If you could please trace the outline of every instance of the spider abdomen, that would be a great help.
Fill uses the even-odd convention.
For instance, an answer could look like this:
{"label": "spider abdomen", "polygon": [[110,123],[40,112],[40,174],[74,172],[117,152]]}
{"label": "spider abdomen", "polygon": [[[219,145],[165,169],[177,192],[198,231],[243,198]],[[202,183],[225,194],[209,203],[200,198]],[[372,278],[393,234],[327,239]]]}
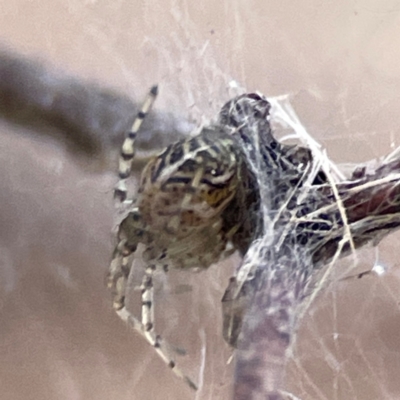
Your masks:
{"label": "spider abdomen", "polygon": [[[192,227],[196,229],[207,226],[218,220],[221,214],[235,194],[237,183],[237,171],[238,165],[236,157],[229,150],[227,141],[220,138],[220,132],[208,130],[195,137],[178,142],[170,146],[150,162],[143,171],[139,191],[138,206],[145,222],[149,225],[150,229],[161,230],[175,234],[179,234],[183,229]],[[215,137],[212,142],[209,137],[212,133]]]}
{"label": "spider abdomen", "polygon": [[204,268],[219,260],[229,240],[223,221],[223,213],[237,193],[240,178],[238,171],[241,164],[233,138],[222,130],[214,127],[214,129],[205,129],[196,137],[180,141],[170,146],[149,162],[142,174],[137,204],[143,221],[154,240],[148,252],[155,255],[158,251],[166,253],[176,267],[181,268],[199,267]]}

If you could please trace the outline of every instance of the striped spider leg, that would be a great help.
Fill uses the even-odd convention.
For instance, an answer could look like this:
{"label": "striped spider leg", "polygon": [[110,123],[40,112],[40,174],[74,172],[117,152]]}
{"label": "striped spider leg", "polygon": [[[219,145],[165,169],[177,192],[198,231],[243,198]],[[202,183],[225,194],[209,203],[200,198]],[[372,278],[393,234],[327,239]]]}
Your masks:
{"label": "striped spider leg", "polygon": [[[179,141],[169,146],[158,155],[152,158],[142,172],[136,200],[119,226],[118,240],[108,274],[107,283],[112,292],[114,308],[119,316],[139,332],[155,349],[160,357],[168,364],[175,374],[186,382],[193,390],[197,386],[176,366],[160,336],[155,333],[154,323],[153,276],[156,270],[166,271],[170,267],[181,269],[204,269],[228,255],[227,245],[240,230],[238,192],[242,186],[242,172],[244,168],[243,155],[234,137],[218,125],[213,127],[203,129],[197,136]],[[140,322],[131,315],[125,306],[126,286],[131,268],[131,260],[139,244],[144,245],[143,258],[146,264],[144,277],[141,285],[142,299],[142,317]],[[119,174],[120,180],[114,194],[122,201],[126,201],[126,187],[125,182],[129,175],[132,161],[135,136],[145,115],[149,111],[158,91],[153,87],[124,143],[121,155]],[[233,217],[227,222],[226,215]]]}
{"label": "striped spider leg", "polygon": [[126,181],[129,177],[131,173],[132,163],[135,153],[135,149],[134,145],[137,133],[139,131],[143,121],[155,102],[158,92],[158,86],[154,85],[150,90],[141,108],[136,117],[130,130],[127,134],[123,143],[119,160],[119,180],[114,191],[114,198],[118,199],[120,202],[124,202],[127,197],[127,192]]}
{"label": "striped spider leg", "polygon": [[[113,307],[120,318],[144,337],[156,351],[159,356],[174,372],[177,376],[185,381],[192,389],[196,390],[198,386],[177,367],[168,350],[168,346],[159,336],[154,333],[153,289],[152,278],[157,265],[149,264],[145,269],[145,273],[141,285],[142,301],[141,322],[125,308],[125,297],[126,287],[131,269],[132,257],[140,242],[150,242],[149,238],[145,234],[145,226],[142,220],[138,207],[132,207],[128,214],[119,226],[118,237],[118,242],[114,252],[107,276],[107,285],[111,290],[113,297]],[[135,152],[135,139],[143,121],[154,103],[158,93],[158,88],[155,84],[150,90],[144,102],[123,142],[119,162],[119,180],[114,190],[114,198],[121,203],[131,203],[127,198],[127,189],[126,182],[130,175]]]}

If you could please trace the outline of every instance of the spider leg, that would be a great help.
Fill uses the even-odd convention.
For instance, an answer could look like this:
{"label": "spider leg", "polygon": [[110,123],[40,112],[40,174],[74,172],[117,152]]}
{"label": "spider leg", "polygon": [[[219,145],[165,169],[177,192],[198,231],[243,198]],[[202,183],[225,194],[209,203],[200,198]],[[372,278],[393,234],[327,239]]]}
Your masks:
{"label": "spider leg", "polygon": [[146,268],[141,287],[142,299],[142,323],[146,332],[146,338],[148,333],[154,333],[154,309],[153,305],[154,301],[153,275],[156,268],[156,265],[151,265]]}
{"label": "spider leg", "polygon": [[154,332],[154,297],[153,276],[156,269],[156,265],[151,265],[146,268],[145,274],[143,278],[141,287],[142,295],[142,320],[141,325],[143,330],[141,333],[155,350],[161,359],[169,366],[176,376],[186,382],[191,389],[197,390],[197,385],[176,366],[175,362],[169,354],[168,355],[167,347],[161,337]]}
{"label": "spider leg", "polygon": [[[197,390],[196,384],[179,369],[171,357],[168,344],[164,342],[160,336],[155,334],[154,329],[154,304],[153,275],[156,268],[154,264],[146,268],[141,287],[142,293],[142,320],[141,322],[130,313],[126,308],[125,299],[127,283],[131,269],[131,256],[137,247],[123,238],[117,244],[107,277],[107,285],[111,290],[113,298],[113,307],[120,318],[139,333],[155,350],[161,359],[171,368],[175,375],[187,383],[190,388]],[[126,233],[126,226],[124,232]]]}
{"label": "spider leg", "polygon": [[118,244],[114,251],[113,256],[106,279],[107,285],[112,294],[113,308],[117,311],[125,306],[125,295],[127,283],[131,268],[131,263],[130,256],[136,249],[127,246],[127,241],[123,239]]}
{"label": "spider leg", "polygon": [[133,157],[134,159],[135,150],[134,146],[137,133],[141,126],[144,119],[154,103],[158,93],[158,88],[155,84],[150,90],[143,104],[134,121],[130,131],[127,134],[123,143],[119,160],[119,181],[116,186],[114,192],[114,198],[121,202],[121,203],[125,201],[127,197],[127,190],[126,181],[129,177],[131,172]]}

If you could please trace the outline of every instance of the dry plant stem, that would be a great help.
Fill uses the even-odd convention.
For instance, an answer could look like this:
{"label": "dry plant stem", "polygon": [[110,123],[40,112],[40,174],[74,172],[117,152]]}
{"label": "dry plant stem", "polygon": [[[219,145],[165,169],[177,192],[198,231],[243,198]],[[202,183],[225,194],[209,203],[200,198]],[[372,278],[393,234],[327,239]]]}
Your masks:
{"label": "dry plant stem", "polygon": [[[96,167],[108,166],[109,157],[112,150],[118,150],[125,133],[132,123],[139,106],[127,96],[96,84],[67,74],[50,66],[33,59],[23,57],[10,51],[0,50],[0,117],[33,130],[39,134],[52,137],[67,147],[72,154],[88,159]],[[152,150],[163,147],[173,141],[185,136],[191,129],[189,125],[171,114],[152,113],[142,128],[138,148],[144,150]]]}
{"label": "dry plant stem", "polygon": [[[309,275],[300,272],[322,269],[335,258],[348,254],[351,248],[349,242],[344,240],[345,229],[339,217],[340,211],[331,188],[328,184],[309,187],[306,200],[300,205],[297,215],[303,215],[294,222],[294,227],[283,241],[288,243],[292,240],[296,241],[306,221],[310,227],[314,222],[323,220],[332,222],[331,229],[323,235],[319,232],[309,235],[308,242],[293,253],[293,249],[289,250],[283,245],[275,253],[271,250],[266,254],[259,243],[253,243],[251,251],[259,254],[260,258],[254,278],[248,281],[241,290],[246,301],[242,302],[244,308],[240,311],[244,314],[242,331],[239,340],[239,346],[236,356],[237,360],[233,400],[275,400],[291,398],[279,391],[283,382],[287,351],[293,339],[296,326],[296,320],[311,292]],[[382,165],[373,172],[359,178],[337,184],[337,188],[345,210],[348,225],[356,249],[371,242],[375,245],[385,236],[400,226],[400,159]],[[313,282],[317,287],[313,292],[318,292],[318,282]],[[300,212],[303,206],[306,212]]]}
{"label": "dry plant stem", "polygon": [[[302,295],[302,288],[296,285],[304,283],[304,277],[301,273],[303,266],[296,265],[297,261],[286,258],[284,263],[280,265],[269,266],[268,262],[260,263],[260,268],[270,269],[266,272],[258,272],[256,277],[258,289],[255,293],[250,308],[246,312],[243,328],[239,340],[239,346],[237,356],[234,399],[238,400],[251,399],[276,400],[285,398],[276,389],[282,388],[286,358],[286,352],[289,347],[294,325],[293,317],[296,313],[296,307]],[[306,261],[299,258],[298,262]],[[300,272],[296,275],[296,270]]]}
{"label": "dry plant stem", "polygon": [[[57,72],[34,60],[21,57],[12,53],[3,51],[0,55],[0,115],[4,118],[16,123],[35,129],[42,134],[56,135],[56,139],[66,144],[76,153],[91,156],[98,156],[116,136],[120,139],[129,124],[128,116],[133,115],[135,105],[127,98],[100,87]],[[50,125],[53,129],[49,130]]]}

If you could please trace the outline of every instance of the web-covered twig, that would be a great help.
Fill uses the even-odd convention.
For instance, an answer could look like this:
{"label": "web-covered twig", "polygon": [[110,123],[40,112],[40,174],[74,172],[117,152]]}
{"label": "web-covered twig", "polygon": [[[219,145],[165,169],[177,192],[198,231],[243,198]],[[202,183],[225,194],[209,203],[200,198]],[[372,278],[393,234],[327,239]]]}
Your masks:
{"label": "web-covered twig", "polygon": [[[301,147],[288,147],[275,142],[273,138],[266,142],[262,139],[271,135],[270,129],[257,123],[257,118],[253,115],[247,115],[247,125],[241,129],[241,137],[252,144],[247,148],[258,148],[262,157],[255,152],[248,152],[248,158],[257,178],[263,206],[260,211],[261,229],[249,248],[236,278],[232,279],[223,299],[225,331],[228,341],[237,346],[234,400],[278,399],[295,398],[280,391],[283,382],[287,351],[292,341],[298,318],[322,287],[326,276],[336,259],[368,243],[377,244],[383,237],[400,226],[400,159],[395,153],[374,170],[367,172],[364,167],[357,167],[350,179],[337,182],[327,177],[328,172],[316,164],[314,155]],[[271,164],[271,154],[274,160]]]}

